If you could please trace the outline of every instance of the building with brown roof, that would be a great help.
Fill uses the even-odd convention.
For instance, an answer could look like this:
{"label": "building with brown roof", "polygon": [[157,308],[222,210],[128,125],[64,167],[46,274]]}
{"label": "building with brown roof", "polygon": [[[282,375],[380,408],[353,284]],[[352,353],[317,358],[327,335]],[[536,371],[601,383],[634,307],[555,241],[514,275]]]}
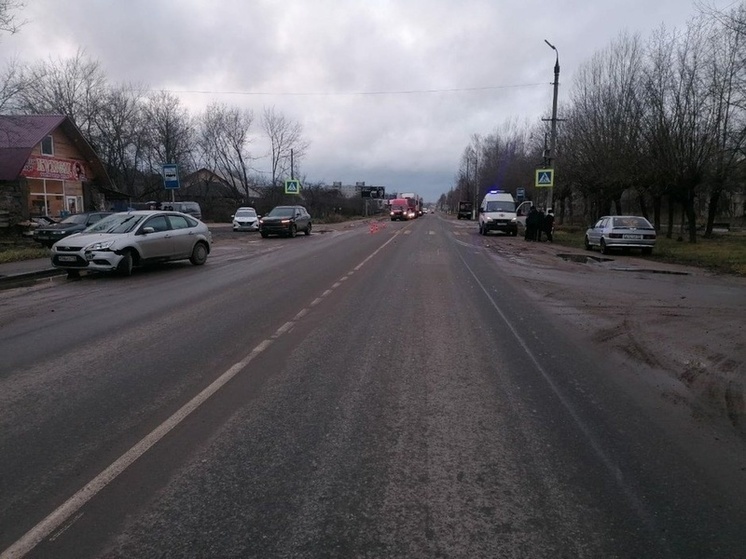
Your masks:
{"label": "building with brown roof", "polygon": [[93,149],[73,122],[65,115],[0,115],[0,212],[7,216],[5,221],[11,226],[37,215],[59,216],[89,210],[108,209],[111,197],[120,198],[124,196],[113,188],[105,168]]}

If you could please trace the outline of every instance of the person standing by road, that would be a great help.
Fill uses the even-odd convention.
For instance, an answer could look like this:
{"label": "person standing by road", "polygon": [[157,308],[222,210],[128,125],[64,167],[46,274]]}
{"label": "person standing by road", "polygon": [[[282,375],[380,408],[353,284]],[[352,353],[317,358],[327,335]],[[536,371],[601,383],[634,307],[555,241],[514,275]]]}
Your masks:
{"label": "person standing by road", "polygon": [[543,222],[543,227],[546,237],[549,242],[553,242],[553,230],[554,218],[553,209],[549,208]]}
{"label": "person standing by road", "polygon": [[544,229],[544,221],[545,215],[543,209],[539,209],[537,213],[536,218],[535,239],[538,243],[542,241],[542,233]]}
{"label": "person standing by road", "polygon": [[538,213],[535,206],[531,206],[526,218],[525,227],[525,240],[530,241],[534,241],[536,237],[536,230],[537,224],[536,220]]}

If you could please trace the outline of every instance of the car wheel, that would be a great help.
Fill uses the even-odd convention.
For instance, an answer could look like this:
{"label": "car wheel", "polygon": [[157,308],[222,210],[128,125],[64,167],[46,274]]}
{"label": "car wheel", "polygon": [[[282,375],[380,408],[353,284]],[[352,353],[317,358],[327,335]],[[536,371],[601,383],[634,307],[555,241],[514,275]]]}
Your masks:
{"label": "car wheel", "polygon": [[589,238],[586,234],[584,243],[585,245],[585,249],[588,250],[592,250],[592,246],[589,240]]}
{"label": "car wheel", "polygon": [[262,238],[267,238],[269,236],[267,232],[261,231],[260,233]]}
{"label": "car wheel", "polygon": [[288,236],[291,238],[292,238],[296,237],[297,231],[296,225],[295,224],[291,224],[289,228]]}
{"label": "car wheel", "polygon": [[133,255],[131,250],[127,250],[124,254],[122,259],[119,263],[117,267],[117,272],[121,275],[125,277],[131,276],[132,274],[134,263]]}
{"label": "car wheel", "polygon": [[199,242],[194,246],[190,260],[193,265],[198,266],[205,264],[208,254],[207,246],[203,242]]}
{"label": "car wheel", "polygon": [[311,222],[309,222],[307,227],[304,232],[306,236],[310,235],[311,234],[312,226]]}
{"label": "car wheel", "polygon": [[605,255],[609,254],[609,248],[607,247],[605,242],[603,238],[600,241],[600,249],[601,253]]}

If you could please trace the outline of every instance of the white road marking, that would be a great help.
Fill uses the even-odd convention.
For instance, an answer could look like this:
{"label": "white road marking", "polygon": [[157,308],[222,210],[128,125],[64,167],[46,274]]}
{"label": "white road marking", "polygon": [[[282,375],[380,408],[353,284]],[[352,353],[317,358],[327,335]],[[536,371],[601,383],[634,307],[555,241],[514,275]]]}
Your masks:
{"label": "white road marking", "polygon": [[75,494],[1,554],[0,559],[14,559],[22,557],[63,524],[91,499],[109,484],[121,473],[223,386],[235,376],[272,343],[270,340],[265,340],[258,345],[242,360],[232,366],[206,388],[140,441]]}
{"label": "white road marking", "polygon": [[[82,516],[78,511],[132,464],[228,382],[249,365],[254,359],[271,345],[274,339],[291,330],[297,320],[307,313],[308,309],[301,309],[293,320],[282,325],[270,339],[263,340],[244,358],[230,367],[214,381],[105,469],[71,497],[9,547],[0,554],[0,559],[17,559],[23,557],[37,546],[44,539],[57,531],[55,538],[61,534]],[[348,276],[359,269],[396,238],[395,234],[348,273]],[[310,307],[317,305],[333,291],[329,289],[311,302]]]}
{"label": "white road marking", "polygon": [[294,327],[294,322],[291,321],[284,323],[281,327],[280,326],[272,337],[274,339],[278,338],[278,337],[292,329],[293,325]]}

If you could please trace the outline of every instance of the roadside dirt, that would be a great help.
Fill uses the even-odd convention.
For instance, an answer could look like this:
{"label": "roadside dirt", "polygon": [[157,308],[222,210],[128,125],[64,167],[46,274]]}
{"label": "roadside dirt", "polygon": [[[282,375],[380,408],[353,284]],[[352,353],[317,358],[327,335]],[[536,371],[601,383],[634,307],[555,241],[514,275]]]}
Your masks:
{"label": "roadside dirt", "polygon": [[716,275],[701,269],[660,263],[631,254],[605,256],[596,251],[589,252],[547,243],[526,242],[521,237],[477,237],[479,243],[493,252],[505,265],[505,269],[523,282],[528,296],[543,303],[544,307],[569,322],[572,328],[599,346],[607,348],[650,381],[662,397],[678,405],[688,406],[694,418],[734,431],[743,439],[746,435],[746,278]]}

